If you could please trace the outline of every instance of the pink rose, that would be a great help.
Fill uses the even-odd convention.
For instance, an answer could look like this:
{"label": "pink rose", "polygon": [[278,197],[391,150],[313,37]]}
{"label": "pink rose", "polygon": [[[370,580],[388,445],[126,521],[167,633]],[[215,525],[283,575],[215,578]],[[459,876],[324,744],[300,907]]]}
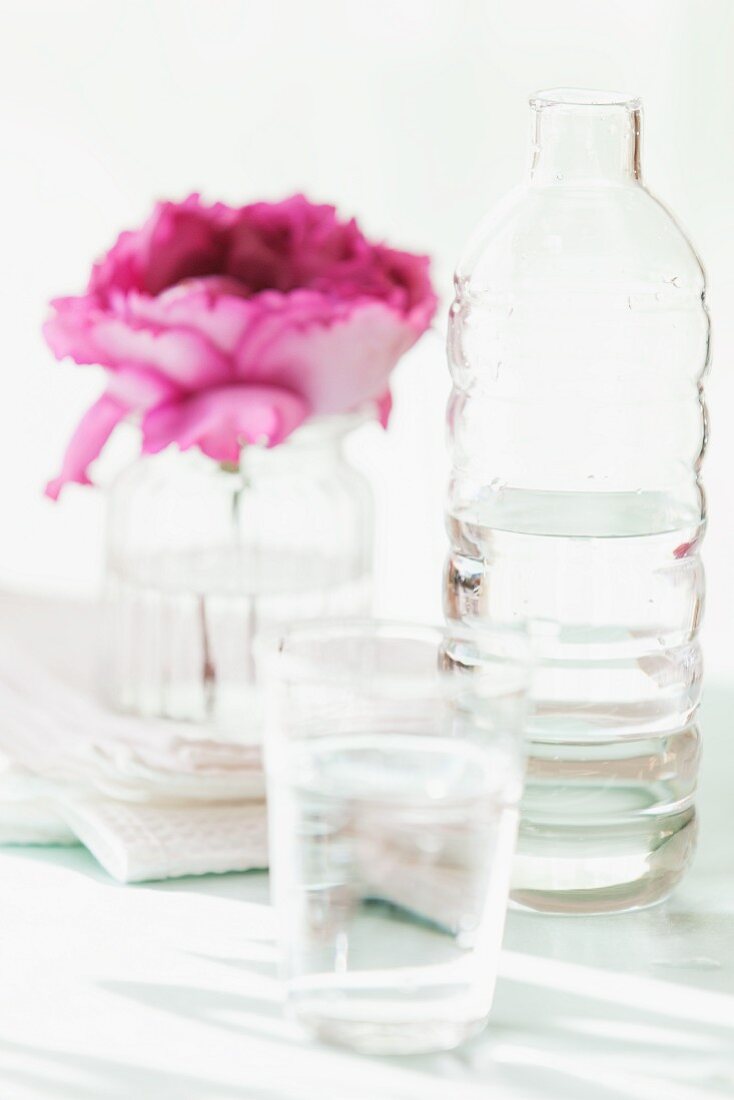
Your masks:
{"label": "pink rose", "polygon": [[207,206],[194,194],[181,203],[160,203],[140,230],[123,232],[106,256],[94,266],[86,294],[53,300],[53,313],[43,332],[57,359],[69,355],[79,364],[99,364],[107,371],[107,390],[82,418],[67,448],[60,475],[45,490],[54,499],[67,482],[90,483],[87,471],[118,422],[135,414],[141,418],[143,453],[155,453],[175,442],[181,449],[196,446],[217,461],[237,461],[243,443],[278,444],[309,416],[344,412],[372,403],[385,424],[390,407],[389,376],[397,361],[428,327],[436,306],[426,258],[368,242],[354,221],[340,222],[332,206],[312,204],[299,194],[282,202],[233,208],[218,203]]}

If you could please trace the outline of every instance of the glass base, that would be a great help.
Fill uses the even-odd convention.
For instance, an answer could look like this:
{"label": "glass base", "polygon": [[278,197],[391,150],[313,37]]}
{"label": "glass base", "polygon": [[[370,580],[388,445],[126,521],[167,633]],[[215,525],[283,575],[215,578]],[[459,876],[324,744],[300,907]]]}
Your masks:
{"label": "glass base", "polygon": [[487,1021],[486,1017],[479,1020],[460,1023],[436,1020],[432,1021],[389,1022],[363,1021],[326,1016],[318,1009],[299,1005],[291,1010],[290,1015],[320,1041],[348,1048],[359,1053],[374,1055],[415,1055],[454,1049],[483,1030]]}
{"label": "glass base", "polygon": [[654,829],[630,830],[629,826],[602,830],[541,830],[526,823],[521,827],[510,898],[514,907],[557,915],[585,915],[614,913],[649,907],[665,900],[686,872],[693,858],[697,830],[696,811],[692,808],[656,821]]}

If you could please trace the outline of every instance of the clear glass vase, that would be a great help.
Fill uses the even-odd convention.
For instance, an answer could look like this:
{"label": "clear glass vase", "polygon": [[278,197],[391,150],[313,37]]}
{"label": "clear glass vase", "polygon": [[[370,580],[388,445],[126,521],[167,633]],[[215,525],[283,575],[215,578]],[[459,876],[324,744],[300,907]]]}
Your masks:
{"label": "clear glass vase", "polygon": [[541,653],[513,891],[517,903],[556,912],[600,912],[649,905],[667,895],[690,863],[696,830],[694,806],[700,739],[696,716],[701,690],[700,624],[704,585],[700,551],[706,508],[699,477],[707,430],[702,381],[708,363],[709,329],[701,262],[669,212],[642,184],[640,164],[640,106],[637,100],[612,94],[559,89],[534,98],[531,176],[484,225],[459,264],[448,344],[454,388],[448,417],[453,464],[447,519],[452,544],[446,571],[445,602],[450,620],[475,615],[494,623],[518,619],[552,620],[558,628]]}
{"label": "clear glass vase", "polygon": [[354,417],[335,417],[303,426],[285,443],[274,448],[244,447],[238,468],[220,465],[197,450],[182,452],[175,448],[135,461],[111,486],[108,505],[105,607],[104,686],[108,702],[116,709],[130,713],[212,724],[219,734],[256,741],[260,734],[261,704],[253,657],[253,644],[259,632],[279,623],[325,615],[362,614],[370,609],[373,518],[371,487],[347,461],[342,447],[346,434],[360,422]]}

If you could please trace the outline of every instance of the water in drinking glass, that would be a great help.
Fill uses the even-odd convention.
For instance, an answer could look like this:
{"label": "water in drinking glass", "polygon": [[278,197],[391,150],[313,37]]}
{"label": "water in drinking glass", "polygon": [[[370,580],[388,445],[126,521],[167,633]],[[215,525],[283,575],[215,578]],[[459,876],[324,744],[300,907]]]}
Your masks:
{"label": "water in drinking glass", "polygon": [[443,630],[366,621],[322,621],[290,628],[265,656],[269,695],[266,749],[272,892],[288,1006],[294,1015],[318,1036],[371,1053],[407,1053],[452,1048],[482,1027],[491,1006],[507,900],[523,773],[522,737],[529,669],[525,643],[521,661],[501,655],[491,664],[488,639],[448,637]]}
{"label": "water in drinking glass", "polygon": [[274,842],[282,863],[274,877],[275,903],[281,917],[280,940],[287,944],[290,999],[295,1014],[327,1039],[344,1039],[364,1050],[403,1051],[452,1046],[484,1024],[492,999],[516,831],[519,782],[502,756],[454,739],[382,733],[325,736],[309,742],[294,756],[291,769],[272,784]]}

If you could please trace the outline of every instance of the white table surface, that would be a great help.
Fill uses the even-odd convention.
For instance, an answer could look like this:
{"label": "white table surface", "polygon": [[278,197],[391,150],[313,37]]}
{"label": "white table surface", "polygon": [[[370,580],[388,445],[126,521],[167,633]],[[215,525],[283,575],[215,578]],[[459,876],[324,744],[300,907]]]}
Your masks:
{"label": "white table surface", "polygon": [[[700,796],[701,836],[694,869],[669,903],[640,913],[590,918],[558,918],[513,912],[509,917],[492,1022],[483,1034],[455,1053],[403,1059],[366,1059],[312,1042],[281,1015],[266,875],[256,873],[180,880],[145,886],[119,886],[109,879],[83,849],[3,848],[0,857],[0,1100],[378,1100],[505,1100],[695,1100],[734,1095],[734,749],[730,727],[734,713],[734,689],[711,684],[704,704],[705,755]],[[30,633],[38,626],[31,612],[23,618]]]}

